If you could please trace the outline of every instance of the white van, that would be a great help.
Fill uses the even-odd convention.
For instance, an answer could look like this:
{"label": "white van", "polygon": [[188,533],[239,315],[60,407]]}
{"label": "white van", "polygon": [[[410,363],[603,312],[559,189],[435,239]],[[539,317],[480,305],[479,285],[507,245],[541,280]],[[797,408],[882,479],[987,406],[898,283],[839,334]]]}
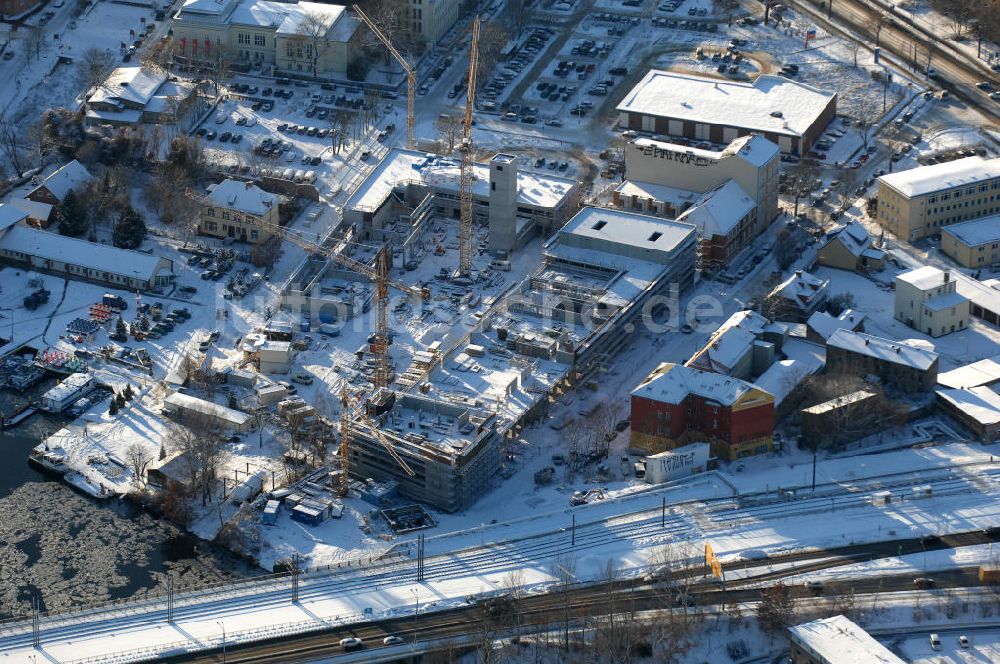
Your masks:
{"label": "white van", "polygon": [[293,178],[296,183],[300,183],[303,182],[306,173],[302,170],[296,170]]}
{"label": "white van", "polygon": [[929,637],[930,645],[932,649],[936,651],[941,649],[941,642],[939,637],[937,633],[932,633]]}
{"label": "white van", "polygon": [[310,184],[315,182],[317,178],[315,171],[310,170],[305,173],[304,179],[306,183],[310,183]]}

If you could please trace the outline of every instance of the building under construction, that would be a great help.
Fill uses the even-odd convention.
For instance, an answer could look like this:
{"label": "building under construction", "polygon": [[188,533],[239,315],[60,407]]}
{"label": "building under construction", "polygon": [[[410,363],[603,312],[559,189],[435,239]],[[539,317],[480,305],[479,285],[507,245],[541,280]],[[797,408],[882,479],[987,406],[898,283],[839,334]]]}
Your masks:
{"label": "building under construction", "polygon": [[353,429],[349,463],[352,476],[380,480],[395,480],[402,496],[451,512],[466,509],[491,488],[500,466],[500,437],[497,431],[495,414],[472,406],[428,397],[382,389],[375,392],[365,405],[365,412],[372,423],[391,435],[395,451],[413,471],[413,476],[406,473],[367,425],[356,424]]}
{"label": "building under construction", "polygon": [[[397,234],[405,256],[407,238],[419,239],[422,221],[433,216],[456,219],[460,218],[460,159],[435,154],[397,148],[389,151],[371,173],[351,195],[344,206],[344,221],[357,229],[361,240],[388,240]],[[519,169],[517,157],[497,153],[488,164],[476,163],[472,169],[472,193],[475,222],[488,225],[488,250],[496,256],[508,256],[536,235],[548,236],[560,227],[576,210],[578,187],[576,180]]]}

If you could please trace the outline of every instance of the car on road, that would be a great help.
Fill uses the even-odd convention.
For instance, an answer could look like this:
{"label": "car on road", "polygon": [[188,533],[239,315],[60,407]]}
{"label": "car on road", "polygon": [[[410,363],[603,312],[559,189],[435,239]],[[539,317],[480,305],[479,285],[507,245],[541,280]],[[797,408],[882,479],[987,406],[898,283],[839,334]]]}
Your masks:
{"label": "car on road", "polygon": [[292,381],[299,384],[307,385],[312,384],[314,378],[310,375],[305,373],[297,373],[292,376]]}
{"label": "car on road", "polygon": [[346,651],[352,651],[361,649],[363,647],[363,643],[360,638],[352,637],[347,637],[339,641],[339,645]]}
{"label": "car on road", "polygon": [[970,644],[969,639],[964,635],[960,635],[958,639],[959,645],[962,649],[969,648]]}
{"label": "car on road", "polygon": [[9,60],[13,58],[14,56],[14,52],[9,50],[4,52],[3,57],[4,60]]}
{"label": "car on road", "polygon": [[941,649],[941,642],[939,637],[937,633],[933,633],[929,635],[930,648],[936,651]]}
{"label": "car on road", "polygon": [[976,87],[981,90],[989,92],[993,90],[993,84],[988,81],[981,81],[976,83]]}
{"label": "car on road", "polygon": [[384,645],[388,646],[393,645],[397,645],[401,644],[405,642],[403,638],[399,636],[395,635],[391,635],[385,637],[382,641]]}
{"label": "car on road", "polygon": [[918,577],[913,580],[913,584],[916,588],[921,589],[927,589],[935,587],[935,582],[933,578],[925,577]]}

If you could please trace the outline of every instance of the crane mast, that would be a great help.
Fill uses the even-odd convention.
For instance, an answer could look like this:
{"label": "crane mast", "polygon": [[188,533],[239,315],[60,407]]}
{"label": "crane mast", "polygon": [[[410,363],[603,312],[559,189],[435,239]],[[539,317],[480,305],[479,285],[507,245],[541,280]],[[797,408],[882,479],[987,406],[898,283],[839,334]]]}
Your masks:
{"label": "crane mast", "polygon": [[347,495],[349,487],[349,453],[350,447],[353,442],[354,430],[351,419],[353,415],[358,417],[366,427],[370,429],[375,438],[388,452],[393,459],[407,475],[412,477],[416,474],[401,456],[396,452],[392,439],[379,429],[378,425],[374,422],[363,412],[353,406],[350,402],[345,385],[340,392],[341,409],[340,418],[340,438],[339,454],[341,462],[341,472],[340,479],[337,489],[340,496]]}
{"label": "crane mast", "polygon": [[480,18],[478,14],[473,20],[466,102],[463,125],[463,134],[461,147],[460,186],[460,249],[459,276],[470,277],[472,270],[472,253],[474,210],[472,192],[473,182],[474,160],[472,137],[472,117],[474,108],[477,79],[479,38],[480,32]]}
{"label": "crane mast", "polygon": [[414,114],[416,71],[398,51],[391,42],[377,26],[357,5],[353,5],[352,9],[380,42],[384,45],[390,54],[400,65],[406,74],[407,78],[407,94],[406,145],[408,149],[414,149],[415,145],[414,128]]}

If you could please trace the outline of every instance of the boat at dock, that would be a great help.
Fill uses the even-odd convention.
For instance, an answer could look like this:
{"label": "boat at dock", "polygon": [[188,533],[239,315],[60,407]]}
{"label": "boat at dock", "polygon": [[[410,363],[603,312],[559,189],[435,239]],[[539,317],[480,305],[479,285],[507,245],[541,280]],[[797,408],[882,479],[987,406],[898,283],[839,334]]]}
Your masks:
{"label": "boat at dock", "polygon": [[62,478],[72,487],[98,500],[106,500],[116,495],[116,493],[104,485],[95,482],[78,471],[70,470]]}
{"label": "boat at dock", "polygon": [[27,405],[18,412],[8,418],[4,418],[0,424],[0,430],[5,430],[16,426],[29,418],[33,415],[38,412],[37,408],[31,405]]}

